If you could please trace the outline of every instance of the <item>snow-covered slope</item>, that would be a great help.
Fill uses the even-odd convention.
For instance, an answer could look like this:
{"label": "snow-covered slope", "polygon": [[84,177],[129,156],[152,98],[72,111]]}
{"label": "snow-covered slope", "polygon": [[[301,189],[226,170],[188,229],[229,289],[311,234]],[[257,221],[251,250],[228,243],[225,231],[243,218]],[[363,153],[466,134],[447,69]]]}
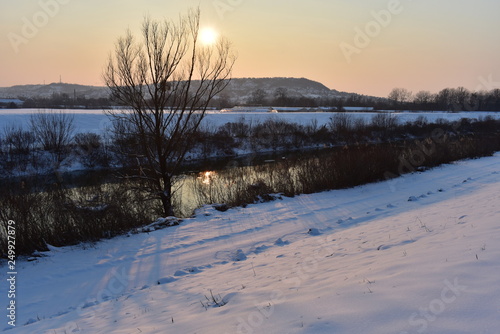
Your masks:
{"label": "snow-covered slope", "polygon": [[[500,326],[500,208],[500,153],[492,157],[458,162],[421,173],[410,174],[394,180],[348,189],[301,196],[219,212],[209,207],[200,209],[196,218],[186,220],[179,226],[142,234],[125,236],[91,245],[54,249],[35,262],[18,262],[18,325],[11,333],[354,333],[497,333]],[[6,286],[2,283],[0,294],[5,300]],[[5,316],[1,329],[8,327]],[[2,265],[3,275],[8,270]]]}
{"label": "snow-covered slope", "polygon": [[322,98],[343,97],[349,96],[349,93],[343,93],[333,90],[318,82],[304,78],[290,78],[279,77],[275,78],[233,78],[224,92],[230,99],[241,101],[245,101],[249,100],[254,92],[259,89],[263,90],[267,94],[267,98],[274,98],[274,93],[277,88],[285,89],[287,96],[292,97]]}
{"label": "snow-covered slope", "polygon": [[[336,97],[347,97],[354,94],[339,92],[328,88],[319,82],[303,78],[233,78],[227,87],[224,91],[224,95],[234,101],[246,101],[256,89],[261,89],[268,93],[271,99],[277,87],[286,89],[287,95],[291,97],[327,98]],[[110,95],[107,87],[89,86],[75,84],[59,83],[52,83],[45,85],[21,85],[9,87],[0,87],[0,98],[16,98],[21,97],[28,98],[43,97],[47,98],[55,94],[66,94],[72,98],[75,94],[80,97],[95,98],[106,98]]]}
{"label": "snow-covered slope", "polygon": [[9,87],[0,87],[0,97],[9,98],[49,98],[53,96],[53,94],[66,94],[72,98],[75,94],[79,97],[94,98],[107,98],[109,95],[109,91],[107,87],[89,86],[75,84],[59,83],[52,83],[45,85],[38,84],[34,85],[20,85]]}

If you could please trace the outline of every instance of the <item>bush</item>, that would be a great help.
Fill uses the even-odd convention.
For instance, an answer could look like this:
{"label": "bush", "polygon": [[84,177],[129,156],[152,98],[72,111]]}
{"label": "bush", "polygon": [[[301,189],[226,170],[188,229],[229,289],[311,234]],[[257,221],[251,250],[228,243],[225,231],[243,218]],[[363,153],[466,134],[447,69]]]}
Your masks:
{"label": "bush", "polygon": [[28,131],[25,131],[20,127],[11,126],[4,129],[4,135],[3,139],[0,143],[0,153],[2,157],[0,164],[5,171],[12,172],[16,168],[19,170],[24,171],[28,168],[29,164],[34,161],[34,154],[35,136]]}
{"label": "bush", "polygon": [[68,152],[69,145],[73,136],[74,128],[73,117],[65,113],[53,113],[55,112],[46,113],[40,112],[40,113],[33,115],[30,120],[31,130],[37,141],[45,151],[47,151],[54,155],[55,162],[59,165],[65,158]]}
{"label": "bush", "polygon": [[75,135],[74,140],[76,147],[76,152],[82,165],[88,168],[93,168],[97,166],[102,167],[108,167],[111,159],[107,151],[102,142],[100,135],[93,133],[79,133]]}

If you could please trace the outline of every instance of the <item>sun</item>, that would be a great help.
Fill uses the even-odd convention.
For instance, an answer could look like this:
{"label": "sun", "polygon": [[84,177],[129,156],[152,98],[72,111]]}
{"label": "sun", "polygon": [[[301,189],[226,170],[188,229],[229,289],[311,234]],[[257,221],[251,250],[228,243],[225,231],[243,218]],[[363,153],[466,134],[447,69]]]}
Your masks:
{"label": "sun", "polygon": [[218,34],[213,28],[207,27],[200,29],[199,37],[202,44],[207,45],[211,45],[216,43],[218,36]]}

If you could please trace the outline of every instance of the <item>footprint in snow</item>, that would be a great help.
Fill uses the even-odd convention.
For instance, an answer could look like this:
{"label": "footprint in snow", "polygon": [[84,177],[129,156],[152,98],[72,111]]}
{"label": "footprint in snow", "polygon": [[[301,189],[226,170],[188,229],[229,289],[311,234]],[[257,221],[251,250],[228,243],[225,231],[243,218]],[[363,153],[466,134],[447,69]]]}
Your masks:
{"label": "footprint in snow", "polygon": [[314,228],[310,228],[307,233],[310,235],[315,236],[321,235],[321,233],[318,229]]}
{"label": "footprint in snow", "polygon": [[243,261],[247,259],[247,257],[241,249],[238,249],[234,255],[233,254],[232,260],[236,262],[239,261]]}
{"label": "footprint in snow", "polygon": [[159,285],[170,283],[176,281],[176,278],[169,276],[168,277],[162,278],[160,278],[157,282],[158,286]]}
{"label": "footprint in snow", "polygon": [[389,204],[385,207],[390,208],[394,208],[397,206],[391,205],[393,204]]}
{"label": "footprint in snow", "polygon": [[290,244],[289,243],[289,241],[288,240],[284,241],[283,242],[282,238],[278,238],[275,242],[274,244],[278,246],[282,246]]}
{"label": "footprint in snow", "polygon": [[251,252],[255,253],[256,254],[262,253],[263,252],[269,248],[269,246],[263,245],[259,246],[258,246],[251,250]]}
{"label": "footprint in snow", "polygon": [[193,268],[190,268],[182,270],[177,270],[174,274],[174,276],[178,277],[181,276],[185,276],[191,274],[193,274],[201,272],[201,270],[200,269],[196,267],[191,267]]}
{"label": "footprint in snow", "polygon": [[414,196],[410,196],[408,199],[409,203],[410,202],[418,201],[418,199]]}

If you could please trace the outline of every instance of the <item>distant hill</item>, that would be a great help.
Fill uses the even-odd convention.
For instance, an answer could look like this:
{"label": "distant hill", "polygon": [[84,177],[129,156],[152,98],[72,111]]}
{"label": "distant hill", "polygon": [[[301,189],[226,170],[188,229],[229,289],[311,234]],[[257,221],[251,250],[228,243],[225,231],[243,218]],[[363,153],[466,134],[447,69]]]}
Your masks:
{"label": "distant hill", "polygon": [[[287,96],[293,97],[322,98],[330,98],[347,97],[358,94],[341,92],[333,90],[318,82],[304,78],[281,78],[233,78],[225,91],[220,94],[233,101],[238,101],[244,103],[249,100],[253,93],[258,89],[263,90],[270,98],[278,88],[285,88]],[[55,94],[66,94],[70,97],[75,96],[89,98],[105,98],[109,96],[109,89],[104,87],[62,83],[52,83],[45,85],[22,85],[0,88],[0,98],[17,98],[21,99],[34,98],[47,98],[51,97]]]}
{"label": "distant hill", "polygon": [[288,78],[279,77],[275,78],[238,78],[232,79],[229,85],[223,93],[227,95],[230,99],[248,100],[256,90],[260,89],[267,93],[267,94],[272,97],[277,88],[284,88],[288,96],[293,97],[322,98],[341,97],[351,95],[347,93],[342,93],[336,90],[333,90],[318,82],[304,78]]}
{"label": "distant hill", "polygon": [[0,88],[0,98],[18,98],[22,99],[31,98],[48,98],[53,96],[53,94],[66,94],[72,97],[76,94],[78,97],[95,98],[105,98],[109,96],[109,91],[107,87],[89,86],[75,84],[59,83],[52,83],[45,85],[19,85],[10,87]]}

